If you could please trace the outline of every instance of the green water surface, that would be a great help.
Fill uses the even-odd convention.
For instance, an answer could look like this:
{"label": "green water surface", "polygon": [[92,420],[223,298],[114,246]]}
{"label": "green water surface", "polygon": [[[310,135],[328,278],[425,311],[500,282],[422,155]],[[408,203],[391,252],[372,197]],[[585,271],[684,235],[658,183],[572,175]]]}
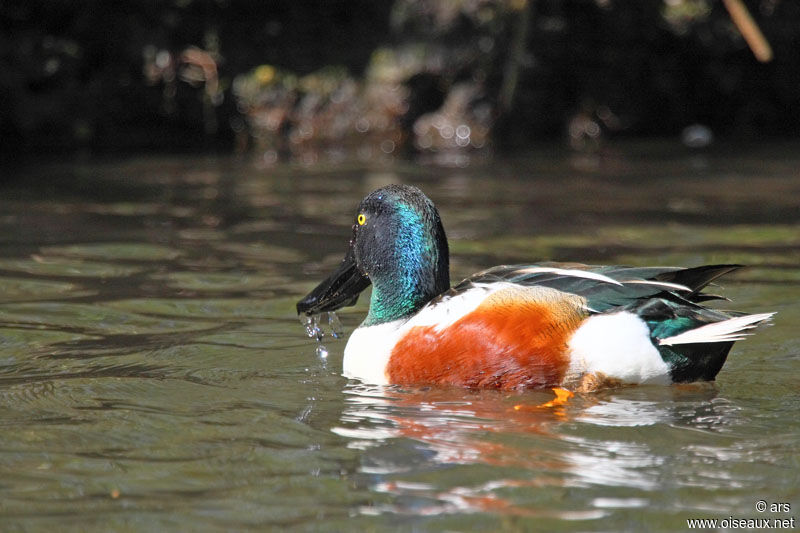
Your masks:
{"label": "green water surface", "polygon": [[[394,165],[260,166],[249,161],[208,158],[128,158],[97,162],[56,162],[14,169],[0,191],[0,531],[312,530],[374,531],[682,531],[690,518],[800,518],[800,168],[800,149],[789,147],[699,154],[633,146],[590,157],[548,152],[454,168],[399,163]],[[439,207],[450,240],[454,280],[495,264],[543,260],[650,265],[731,262],[751,265],[713,289],[732,300],[721,306],[755,313],[777,311],[775,323],[737,345],[715,383],[667,387],[632,387],[575,397],[563,408],[536,409],[553,393],[384,388],[346,380],[339,375],[344,341],[324,340],[331,355],[320,359],[294,313],[294,303],[335,267],[344,253],[355,206],[367,192],[392,181],[421,186]],[[340,314],[347,334],[363,319],[367,297]],[[780,511],[758,511],[757,501],[789,504]]]}

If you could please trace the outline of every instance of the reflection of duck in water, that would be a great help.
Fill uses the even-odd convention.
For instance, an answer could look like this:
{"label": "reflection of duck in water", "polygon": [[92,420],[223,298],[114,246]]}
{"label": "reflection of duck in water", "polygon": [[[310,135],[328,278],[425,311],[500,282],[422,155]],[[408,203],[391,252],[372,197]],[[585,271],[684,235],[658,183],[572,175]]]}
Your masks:
{"label": "reflection of duck in water", "polygon": [[[712,403],[717,388],[704,383],[672,387],[629,388],[584,395],[557,409],[532,407],[549,396],[536,390],[517,393],[447,387],[386,387],[352,382],[345,386],[345,408],[333,432],[350,440],[348,447],[361,450],[359,471],[377,492],[403,497],[381,506],[364,508],[365,513],[386,512],[424,514],[436,514],[469,510],[513,515],[565,517],[586,519],[602,517],[609,512],[603,505],[579,509],[531,503],[529,490],[543,489],[543,495],[560,494],[548,488],[602,486],[657,490],[663,484],[663,472],[658,466],[668,460],[661,440],[667,428],[688,424],[693,427],[705,424],[728,426],[731,422],[724,403]],[[459,465],[489,465],[492,470],[456,470]],[[651,427],[653,429],[621,433],[610,428]],[[531,403],[531,409],[514,409],[520,402]],[[454,471],[474,474],[453,475]]]}
{"label": "reflection of duck in water", "polygon": [[[537,515],[540,511],[517,505],[502,492],[517,487],[560,486],[564,483],[559,473],[570,471],[571,463],[565,459],[561,438],[553,430],[555,424],[565,419],[565,408],[516,410],[513,405],[520,401],[538,401],[548,396],[537,392],[510,395],[492,390],[468,390],[450,387],[424,388],[399,388],[351,383],[345,389],[347,399],[340,423],[332,432],[351,440],[349,446],[363,450],[359,472],[368,475],[376,492],[412,498],[410,502],[399,500],[376,509],[382,512],[432,514],[465,511],[480,511],[514,515]],[[454,486],[445,479],[433,477],[430,483],[407,480],[408,474],[414,480],[419,472],[438,469],[443,465],[490,465],[498,468],[489,479],[471,478],[452,479]],[[526,453],[518,440],[507,437],[515,434],[535,436],[537,443],[552,442],[533,453]],[[532,480],[523,472],[543,472]],[[569,408],[577,412],[581,408],[574,403]]]}
{"label": "reflection of duck in water", "polygon": [[371,282],[373,286],[368,316],[351,336],[345,350],[343,367],[347,376],[378,384],[432,384],[504,389],[560,387],[572,390],[590,390],[623,384],[690,382],[715,379],[735,341],[744,338],[746,331],[769,319],[772,313],[748,315],[715,311],[699,304],[716,296],[701,293],[709,282],[737,268],[732,265],[715,265],[692,268],[660,267],[643,268],[594,266],[549,263],[495,267],[476,274],[450,289],[448,245],[438,212],[431,201],[416,187],[392,185],[374,191],[362,201],[356,213],[350,247],[339,269],[297,304],[298,312],[310,315],[351,305]]}

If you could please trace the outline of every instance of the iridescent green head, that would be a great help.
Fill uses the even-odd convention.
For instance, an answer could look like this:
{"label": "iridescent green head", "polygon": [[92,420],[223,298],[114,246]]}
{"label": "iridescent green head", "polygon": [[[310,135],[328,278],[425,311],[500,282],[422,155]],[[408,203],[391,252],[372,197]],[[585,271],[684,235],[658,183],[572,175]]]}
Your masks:
{"label": "iridescent green head", "polygon": [[309,314],[332,310],[355,303],[358,293],[371,282],[373,286],[369,312],[364,325],[374,325],[402,318],[411,315],[428,302],[449,288],[449,253],[445,233],[438,213],[432,202],[417,188],[404,185],[390,185],[370,193],[361,203],[356,211],[350,247],[343,262],[335,273],[324,281],[298,304],[298,312]]}
{"label": "iridescent green head", "polygon": [[449,288],[449,255],[447,242],[438,212],[432,202],[417,188],[403,185],[391,185],[372,192],[362,201],[357,211],[353,237],[354,255],[357,268],[372,281],[373,289],[369,312],[365,324],[382,323],[412,314],[429,301]]}

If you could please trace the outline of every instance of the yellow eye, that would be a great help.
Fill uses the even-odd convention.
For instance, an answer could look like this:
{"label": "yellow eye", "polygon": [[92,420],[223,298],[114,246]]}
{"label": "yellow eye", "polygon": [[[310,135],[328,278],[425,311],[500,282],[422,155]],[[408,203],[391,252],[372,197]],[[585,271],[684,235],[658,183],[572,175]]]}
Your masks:
{"label": "yellow eye", "polygon": [[359,214],[357,218],[357,223],[362,226],[365,224],[366,220],[366,218],[364,214]]}

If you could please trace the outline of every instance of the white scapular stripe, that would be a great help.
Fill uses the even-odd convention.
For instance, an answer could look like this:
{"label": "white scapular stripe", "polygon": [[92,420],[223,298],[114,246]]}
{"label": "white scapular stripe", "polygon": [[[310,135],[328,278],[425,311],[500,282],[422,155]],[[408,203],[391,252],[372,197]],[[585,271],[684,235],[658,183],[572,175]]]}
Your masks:
{"label": "white scapular stripe", "polygon": [[770,319],[776,313],[764,313],[737,317],[710,324],[684,332],[680,334],[659,340],[659,344],[667,346],[681,344],[706,343],[729,342],[741,340],[750,335],[744,331],[755,328],[760,323]]}
{"label": "white scapular stripe", "polygon": [[653,280],[627,280],[620,283],[625,284],[638,284],[655,286],[670,289],[688,292],[692,292],[692,289],[684,285],[668,282]]}
{"label": "white scapular stripe", "polygon": [[552,273],[572,277],[591,279],[621,286],[621,283],[611,278],[604,275],[589,271],[570,269],[563,269],[551,267],[530,267],[517,270],[514,272],[523,273],[529,273],[533,274],[540,273]]}

